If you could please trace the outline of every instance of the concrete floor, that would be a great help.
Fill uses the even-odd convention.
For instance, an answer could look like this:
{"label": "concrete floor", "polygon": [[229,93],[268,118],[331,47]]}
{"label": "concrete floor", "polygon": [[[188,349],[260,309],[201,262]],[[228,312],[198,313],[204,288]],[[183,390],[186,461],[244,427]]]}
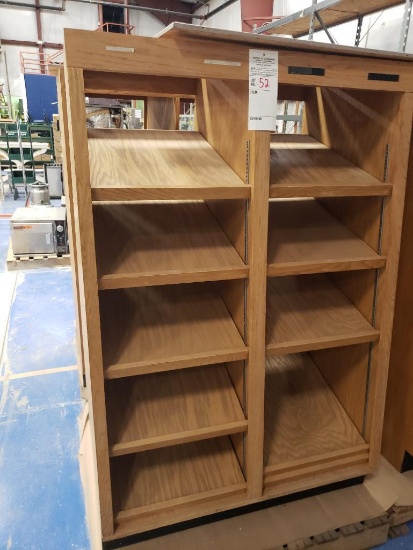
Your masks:
{"label": "concrete floor", "polygon": [[[78,463],[79,436],[77,420],[82,408],[76,366],[74,309],[70,268],[41,269],[22,272],[6,273],[6,255],[9,239],[9,219],[0,218],[0,550],[90,550],[90,544]],[[383,546],[384,550],[413,549],[413,533],[407,536],[391,540]],[[22,200],[15,201],[7,194],[0,208],[0,215],[12,213],[16,207],[24,205]]]}
{"label": "concrete floor", "polygon": [[[78,462],[79,437],[77,420],[82,408],[76,366],[74,310],[70,268],[56,268],[6,273],[6,255],[9,238],[9,219],[0,217],[0,481],[0,549],[35,550],[88,550],[90,546]],[[0,214],[11,213],[18,206],[24,206],[23,200],[15,201],[8,195],[0,206]]]}

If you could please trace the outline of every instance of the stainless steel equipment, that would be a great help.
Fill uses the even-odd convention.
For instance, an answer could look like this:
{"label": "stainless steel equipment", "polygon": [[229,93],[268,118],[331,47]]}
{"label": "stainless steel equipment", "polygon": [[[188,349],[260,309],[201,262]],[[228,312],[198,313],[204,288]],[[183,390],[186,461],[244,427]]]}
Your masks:
{"label": "stainless steel equipment", "polygon": [[62,196],[63,192],[62,169],[62,165],[48,165],[44,164],[44,170],[45,180],[49,187],[49,194],[51,198],[59,198]]}
{"label": "stainless steel equipment", "polygon": [[31,185],[30,192],[30,201],[32,205],[37,206],[44,206],[51,205],[48,185],[46,183],[36,182]]}
{"label": "stainless steel equipment", "polygon": [[11,239],[13,252],[14,256],[32,255],[39,254],[55,254],[60,255],[68,253],[67,225],[66,220],[66,209],[62,207],[54,207],[41,206],[34,208],[17,208],[11,219]]}

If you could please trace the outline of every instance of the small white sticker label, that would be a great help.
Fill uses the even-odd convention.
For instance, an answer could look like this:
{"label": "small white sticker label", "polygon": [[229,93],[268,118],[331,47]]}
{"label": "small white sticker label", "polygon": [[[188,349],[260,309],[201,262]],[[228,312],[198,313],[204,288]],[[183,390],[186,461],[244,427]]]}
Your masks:
{"label": "small white sticker label", "polygon": [[249,49],[249,95],[248,130],[255,130],[275,131],[277,118],[278,76],[278,52],[254,49]]}

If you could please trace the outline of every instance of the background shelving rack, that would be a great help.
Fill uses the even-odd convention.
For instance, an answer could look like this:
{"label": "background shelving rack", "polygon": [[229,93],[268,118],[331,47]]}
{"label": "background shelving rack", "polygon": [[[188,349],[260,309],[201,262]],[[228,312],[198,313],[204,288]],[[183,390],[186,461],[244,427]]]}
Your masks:
{"label": "background shelving rack", "polygon": [[[365,475],[376,468],[379,458],[404,198],[411,137],[413,73],[411,57],[174,24],[156,39],[68,30],[65,34],[65,66],[59,73],[60,112],[73,248],[73,270],[77,301],[79,362],[84,370],[94,443],[103,541],[109,541],[174,523]],[[86,130],[84,97],[182,96],[196,98],[196,132],[105,130]],[[271,136],[269,132],[247,131],[249,48],[276,49],[279,53],[279,98],[305,101],[303,135]]]}

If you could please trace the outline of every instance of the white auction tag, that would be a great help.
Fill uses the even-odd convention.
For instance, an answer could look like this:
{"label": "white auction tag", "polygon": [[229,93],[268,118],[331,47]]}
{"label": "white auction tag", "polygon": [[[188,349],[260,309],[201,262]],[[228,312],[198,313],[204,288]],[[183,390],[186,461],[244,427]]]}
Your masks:
{"label": "white auction tag", "polygon": [[248,130],[257,130],[276,131],[276,125],[278,88],[278,52],[254,49],[249,49],[249,95]]}

